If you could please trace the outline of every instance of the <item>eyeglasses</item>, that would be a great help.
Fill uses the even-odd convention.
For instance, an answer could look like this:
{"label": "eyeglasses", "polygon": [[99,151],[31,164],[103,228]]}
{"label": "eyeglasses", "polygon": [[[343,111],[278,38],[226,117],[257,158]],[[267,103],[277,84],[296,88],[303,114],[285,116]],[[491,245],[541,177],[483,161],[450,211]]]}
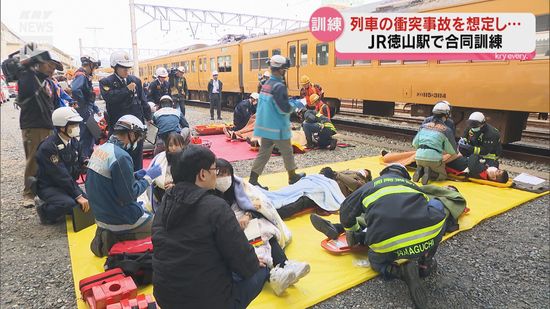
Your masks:
{"label": "eyeglasses", "polygon": [[209,168],[208,170],[215,170],[216,176],[219,176],[221,173],[221,169],[217,167],[213,168]]}

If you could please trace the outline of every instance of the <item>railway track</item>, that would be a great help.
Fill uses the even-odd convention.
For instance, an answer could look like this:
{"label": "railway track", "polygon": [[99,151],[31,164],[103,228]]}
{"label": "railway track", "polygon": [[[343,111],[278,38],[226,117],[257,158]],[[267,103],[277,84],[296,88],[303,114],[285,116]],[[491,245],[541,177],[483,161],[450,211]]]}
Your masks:
{"label": "railway track", "polygon": [[[366,117],[348,112],[341,112],[331,120],[340,129],[348,131],[372,135],[383,136],[389,138],[399,138],[412,139],[417,132],[418,128],[422,122],[422,117],[413,117],[399,116],[386,118],[380,117]],[[523,136],[542,140],[544,141],[536,144],[529,144],[517,142],[503,145],[503,157],[523,161],[533,161],[548,164],[550,164],[550,149],[548,146],[549,136],[546,132],[539,130],[526,130]],[[189,100],[185,103],[194,106],[205,107],[210,106],[208,102]],[[233,111],[229,108],[222,108],[227,111]]]}

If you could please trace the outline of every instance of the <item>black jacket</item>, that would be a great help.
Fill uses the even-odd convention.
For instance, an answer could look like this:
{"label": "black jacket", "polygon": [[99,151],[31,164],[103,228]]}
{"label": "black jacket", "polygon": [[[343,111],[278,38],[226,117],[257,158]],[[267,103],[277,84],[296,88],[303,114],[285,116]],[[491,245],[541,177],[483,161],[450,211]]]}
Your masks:
{"label": "black jacket", "polygon": [[[108,125],[110,130],[119,118],[128,114],[134,115],[142,121],[147,120],[151,120],[151,111],[145,97],[140,79],[134,76],[130,75],[127,78],[127,84],[123,84],[121,80],[114,74],[112,74],[100,80],[100,90],[106,104],[106,108],[108,116]],[[131,92],[126,86],[133,82],[136,84],[135,92]]]}
{"label": "black jacket", "polygon": [[18,81],[18,96],[17,103],[21,110],[20,115],[20,128],[25,129],[36,128],[53,129],[53,124],[51,119],[53,110],[56,108],[58,100],[56,92],[52,81],[48,79],[46,75],[32,70],[25,70],[21,75]]}
{"label": "black jacket", "polygon": [[235,107],[234,112],[234,118],[233,122],[235,126],[234,130],[236,131],[241,129],[245,127],[251,116],[256,113],[256,106],[251,103],[249,99],[247,99],[242,101]]}
{"label": "black jacket", "polygon": [[[213,92],[213,79],[210,79],[210,80],[207,87],[209,96],[210,95],[213,95],[212,90]],[[219,90],[219,95],[221,96],[223,90],[223,85],[222,81],[218,79],[219,87],[218,92]]]}
{"label": "black jacket", "polygon": [[35,156],[37,161],[38,167],[37,177],[38,181],[38,191],[50,187],[55,187],[63,190],[68,195],[75,199],[84,193],[77,184],[76,181],[82,171],[82,167],[86,159],[82,154],[77,138],[72,138],[69,144],[66,147],[58,134],[54,134],[45,139],[39,146]]}
{"label": "black jacket", "polygon": [[154,81],[150,83],[147,95],[147,100],[156,104],[157,106],[160,102],[160,98],[165,95],[170,95],[169,90],[170,86],[168,81],[166,79],[162,84],[159,79],[155,79]]}
{"label": "black jacket", "polygon": [[259,270],[258,258],[239,225],[233,212],[227,203],[210,190],[205,190],[191,183],[181,182],[166,192],[155,216],[152,229],[152,239],[154,247],[153,266],[153,275],[154,295],[158,303],[163,309],[178,308],[233,308],[234,304],[232,294],[232,272],[247,279]]}
{"label": "black jacket", "polygon": [[464,132],[463,137],[467,139],[469,145],[473,146],[472,152],[466,151],[464,149],[460,149],[460,151],[463,155],[468,157],[472,154],[479,154],[481,157],[496,160],[501,156],[502,151],[502,147],[500,138],[500,134],[499,130],[489,124],[485,124],[479,131],[475,132],[471,130],[471,127],[467,127]]}
{"label": "black jacket", "polygon": [[184,98],[186,98],[188,93],[188,87],[185,76],[179,77],[175,76],[173,81],[173,85],[171,89],[171,92],[172,96],[180,96]]}
{"label": "black jacket", "polygon": [[[341,205],[340,214],[340,221],[346,229],[357,230],[367,227],[366,238],[366,244],[373,249],[372,245],[406,233],[429,227],[442,222],[445,218],[445,213],[428,207],[428,197],[420,191],[416,184],[392,173],[388,173],[369,182],[349,195]],[[356,217],[363,217],[366,226],[360,226]]]}

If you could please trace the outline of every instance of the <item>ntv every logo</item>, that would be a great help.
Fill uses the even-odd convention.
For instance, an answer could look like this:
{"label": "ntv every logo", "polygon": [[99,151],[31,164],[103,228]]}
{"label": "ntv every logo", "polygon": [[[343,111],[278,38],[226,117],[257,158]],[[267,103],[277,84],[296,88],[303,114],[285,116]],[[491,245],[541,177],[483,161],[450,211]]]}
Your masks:
{"label": "ntv every logo", "polygon": [[20,31],[23,33],[47,33],[53,31],[53,23],[51,19],[53,11],[33,11],[29,10],[27,11],[22,11],[20,17]]}

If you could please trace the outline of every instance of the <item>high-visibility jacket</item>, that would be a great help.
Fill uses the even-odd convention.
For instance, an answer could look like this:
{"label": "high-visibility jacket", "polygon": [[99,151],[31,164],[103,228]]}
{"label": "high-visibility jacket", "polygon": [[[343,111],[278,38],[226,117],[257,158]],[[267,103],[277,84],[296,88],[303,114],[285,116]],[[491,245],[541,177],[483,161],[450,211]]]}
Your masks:
{"label": "high-visibility jacket", "polygon": [[[346,230],[357,231],[367,228],[366,233],[365,244],[376,253],[395,253],[399,257],[420,254],[426,251],[435,245],[434,240],[441,232],[445,222],[446,216],[444,211],[429,205],[429,197],[419,189],[417,185],[411,181],[392,173],[388,173],[369,182],[348,196],[341,205],[340,214],[340,220]],[[361,225],[358,220],[365,222]]]}
{"label": "high-visibility jacket", "polygon": [[[500,138],[500,134],[499,130],[489,124],[485,124],[480,130],[476,132],[470,129],[472,127],[467,127],[464,132],[463,137],[467,139],[468,144],[473,146],[472,154],[479,155],[483,158],[495,161],[499,159],[502,151],[502,147]],[[468,156],[472,155],[469,153],[462,155]]]}

